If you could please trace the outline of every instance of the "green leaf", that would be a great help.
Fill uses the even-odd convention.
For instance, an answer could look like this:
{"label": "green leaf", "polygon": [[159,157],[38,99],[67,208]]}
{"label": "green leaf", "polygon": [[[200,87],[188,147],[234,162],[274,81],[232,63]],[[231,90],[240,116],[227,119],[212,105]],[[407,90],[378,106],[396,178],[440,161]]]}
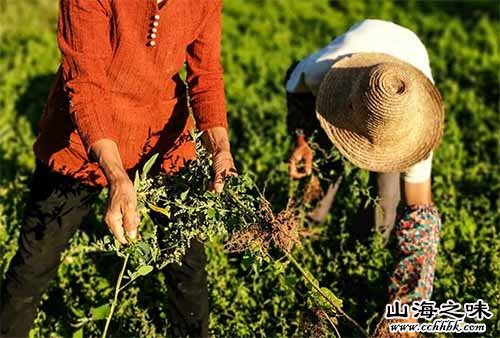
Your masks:
{"label": "green leaf", "polygon": [[241,263],[240,263],[243,270],[245,271],[251,268],[253,263],[254,263],[254,258],[252,255],[248,254],[244,254],[241,260]]}
{"label": "green leaf", "polygon": [[213,208],[211,208],[207,210],[207,214],[208,218],[213,218],[211,219],[215,218],[216,214],[216,210]]}
{"label": "green leaf", "polygon": [[137,274],[139,276],[145,276],[149,274],[149,273],[153,271],[153,266],[149,265],[144,265],[139,268],[134,275]]}
{"label": "green leaf", "polygon": [[190,190],[189,187],[187,190],[180,194],[180,197],[181,201],[184,201],[186,198]]}
{"label": "green leaf", "polygon": [[170,217],[170,213],[167,209],[159,207],[153,204],[148,202],[147,205],[150,209],[154,211],[162,214],[166,216],[166,217]]}
{"label": "green leaf", "polygon": [[303,269],[304,273],[307,278],[309,278],[314,285],[319,286],[319,283],[316,278],[312,275],[313,274],[304,268]]}
{"label": "green leaf", "polygon": [[331,302],[337,306],[337,307],[342,308],[343,305],[343,301],[339,298],[329,289],[325,287],[321,287],[321,291],[326,295],[330,302]]}
{"label": "green leaf", "polygon": [[109,312],[110,308],[110,304],[108,303],[106,303],[96,308],[92,308],[91,311],[93,321],[94,320],[102,320],[106,318]]}
{"label": "green leaf", "polygon": [[160,154],[154,154],[145,164],[142,171],[141,178],[144,179],[148,176],[147,175],[151,169],[159,155]]}
{"label": "green leaf", "polygon": [[73,307],[70,307],[70,309],[75,316],[79,318],[81,318],[85,317],[85,315],[84,311],[81,310]]}
{"label": "green leaf", "polygon": [[318,307],[332,314],[337,312],[337,308],[342,308],[343,301],[335,295],[332,291],[325,287],[320,288],[322,294],[315,289],[310,290],[308,293],[308,307],[312,308],[314,307]]}
{"label": "green leaf", "polygon": [[138,190],[140,183],[140,178],[139,173],[137,170],[135,173],[134,183],[133,184],[136,191]]}
{"label": "green leaf", "polygon": [[72,336],[72,338],[82,338],[84,337],[83,332],[83,328],[80,328],[80,329],[74,332]]}
{"label": "green leaf", "polygon": [[189,130],[189,133],[192,139],[195,140],[197,139],[197,133],[195,128],[193,128]]}
{"label": "green leaf", "polygon": [[145,260],[147,261],[151,258],[153,251],[153,249],[149,243],[144,242],[140,242],[136,244],[137,253]]}

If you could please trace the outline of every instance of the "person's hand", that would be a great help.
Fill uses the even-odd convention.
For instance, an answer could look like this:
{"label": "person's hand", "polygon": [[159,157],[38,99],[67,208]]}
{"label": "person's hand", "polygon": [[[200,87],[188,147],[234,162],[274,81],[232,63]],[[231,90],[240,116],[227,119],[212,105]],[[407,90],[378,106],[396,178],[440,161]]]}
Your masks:
{"label": "person's hand", "polygon": [[132,182],[123,167],[116,143],[109,139],[103,139],[94,143],[90,148],[91,154],[98,162],[106,177],[109,184],[109,192],[107,209],[104,218],[106,224],[117,240],[122,244],[128,244],[125,233],[129,239],[134,240],[137,236],[137,229],[140,222],[140,216],[137,207],[137,196]]}
{"label": "person's hand", "polygon": [[224,179],[228,176],[233,175],[237,175],[237,172],[235,168],[233,158],[231,153],[227,131],[224,127],[215,127],[207,130],[203,135],[203,140],[206,147],[213,157],[213,167],[214,179],[211,185],[211,190],[217,193],[221,193],[224,186]]}
{"label": "person's hand", "polygon": [[294,179],[299,179],[309,175],[312,173],[313,159],[313,152],[305,139],[305,135],[298,135],[297,138],[296,146],[289,160],[289,176]]}
{"label": "person's hand", "polygon": [[140,221],[140,217],[137,208],[137,196],[132,182],[128,177],[113,181],[110,184],[107,209],[104,219],[109,228],[117,240],[122,244],[128,244],[127,239],[125,236],[125,232],[129,239],[134,240],[137,236],[137,231]]}
{"label": "person's hand", "polygon": [[225,178],[231,175],[237,175],[237,171],[236,171],[231,153],[228,151],[217,152],[213,157],[213,165],[214,179],[212,183],[211,190],[217,193],[221,193],[224,187],[224,182]]}

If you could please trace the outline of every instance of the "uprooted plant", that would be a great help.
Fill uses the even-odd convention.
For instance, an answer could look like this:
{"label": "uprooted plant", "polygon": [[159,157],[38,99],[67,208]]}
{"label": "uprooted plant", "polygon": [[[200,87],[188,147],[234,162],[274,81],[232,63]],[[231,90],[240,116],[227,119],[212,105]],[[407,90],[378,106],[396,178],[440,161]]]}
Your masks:
{"label": "uprooted plant", "polygon": [[230,252],[244,252],[258,261],[269,260],[279,257],[282,264],[291,263],[303,277],[305,284],[309,285],[308,304],[327,322],[332,325],[333,331],[338,336],[336,325],[339,315],[344,317],[366,335],[362,327],[342,310],[342,301],[329,289],[321,286],[311,273],[302,267],[292,253],[294,246],[300,245],[302,240],[314,234],[312,229],[304,226],[305,205],[318,195],[318,182],[313,179],[300,196],[291,196],[285,209],[275,213],[270,203],[258,189],[249,175],[231,176],[226,179],[224,190],[221,194],[215,194],[208,189],[211,178],[211,158],[199,140],[199,135],[192,134],[196,145],[197,156],[173,175],[147,176],[156,161],[155,155],[146,163],[141,173],[137,173],[134,183],[138,196],[140,211],[152,222],[147,222],[140,228],[141,238],[127,246],[123,246],[109,238],[99,241],[96,245],[100,250],[113,251],[124,259],[121,271],[117,280],[113,301],[106,307],[107,318],[102,337],[106,337],[120,291],[139,277],[147,275],[156,268],[161,269],[170,263],[181,263],[182,258],[193,240],[207,241],[216,239],[225,241],[225,248]]}

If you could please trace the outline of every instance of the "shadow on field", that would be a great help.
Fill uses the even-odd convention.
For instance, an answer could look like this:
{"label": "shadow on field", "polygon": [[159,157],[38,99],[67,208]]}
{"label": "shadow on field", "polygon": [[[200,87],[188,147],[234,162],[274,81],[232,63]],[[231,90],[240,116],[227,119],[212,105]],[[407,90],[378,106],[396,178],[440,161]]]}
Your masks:
{"label": "shadow on field", "polygon": [[47,99],[54,76],[53,72],[47,74],[39,75],[29,80],[28,84],[24,92],[19,97],[15,104],[15,109],[18,113],[18,115],[26,117],[30,124],[33,134],[37,136],[38,130],[38,121],[43,113],[45,104]]}
{"label": "shadow on field", "polygon": [[[21,118],[26,118],[29,124],[33,135],[37,135],[37,125],[44,108],[45,102],[48,95],[54,74],[43,74],[35,77],[29,80],[26,89],[20,93],[15,102],[16,121],[10,127],[14,137],[19,140],[25,140],[26,131],[21,128],[23,124],[18,122]],[[0,147],[0,186],[13,181],[18,177],[31,174],[31,168],[26,166],[23,161],[22,165],[16,156],[12,156],[11,147]],[[21,141],[21,145],[27,149],[31,149],[32,143],[24,143]]]}

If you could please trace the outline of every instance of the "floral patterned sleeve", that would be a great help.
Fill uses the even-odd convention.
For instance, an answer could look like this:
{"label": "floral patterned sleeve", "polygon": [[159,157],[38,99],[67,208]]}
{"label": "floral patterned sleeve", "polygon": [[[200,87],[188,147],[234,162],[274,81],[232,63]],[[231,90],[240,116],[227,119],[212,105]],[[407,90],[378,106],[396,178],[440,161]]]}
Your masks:
{"label": "floral patterned sleeve", "polygon": [[439,239],[439,233],[441,229],[441,221],[439,213],[436,207],[432,205],[414,205],[405,207],[395,227],[395,234],[398,246],[397,259],[395,268],[390,279],[389,288],[390,301],[399,300],[403,303],[409,303],[417,300],[430,299],[432,293],[437,251]]}

